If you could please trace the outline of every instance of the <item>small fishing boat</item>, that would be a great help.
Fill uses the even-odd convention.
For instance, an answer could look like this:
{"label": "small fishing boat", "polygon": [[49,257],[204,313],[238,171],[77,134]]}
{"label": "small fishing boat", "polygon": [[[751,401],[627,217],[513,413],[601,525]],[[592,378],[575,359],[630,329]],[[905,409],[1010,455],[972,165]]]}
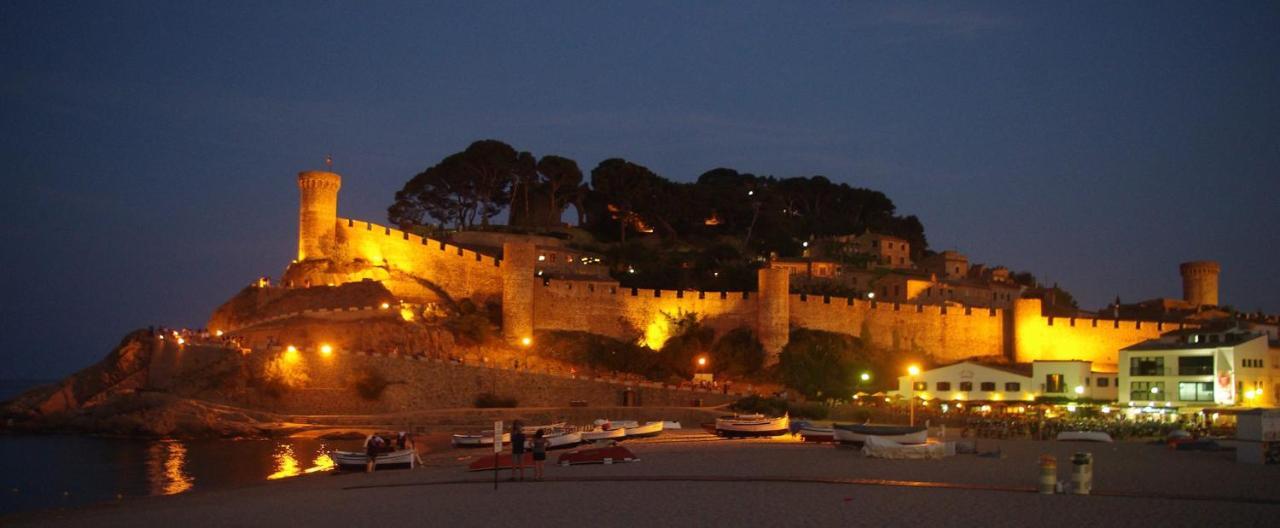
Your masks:
{"label": "small fishing boat", "polygon": [[521,427],[522,431],[527,435],[533,435],[539,430],[553,431],[566,429],[567,422],[559,422],[546,425],[524,426]]}
{"label": "small fishing boat", "polygon": [[640,425],[639,422],[632,420],[613,420],[597,419],[593,424],[597,427],[619,428],[623,428],[623,429],[636,427]]}
{"label": "small fishing boat", "polygon": [[606,440],[615,440],[625,438],[627,431],[623,428],[615,428],[611,427],[601,427],[580,432],[582,442],[592,442]]}
{"label": "small fishing boat", "polygon": [[663,430],[677,430],[682,429],[681,423],[677,421],[663,421]]}
{"label": "small fishing boat", "polygon": [[[495,468],[500,470],[513,468],[513,455],[509,453],[504,453],[496,455],[481,455],[468,466],[468,471],[493,471]],[[523,460],[522,465],[527,468],[532,468],[533,464],[532,452],[526,452],[522,457]]]}
{"label": "small fishing boat", "polygon": [[641,424],[625,427],[625,433],[627,438],[638,438],[658,436],[664,431],[664,422],[658,421],[654,421]]}
{"label": "small fishing boat", "polygon": [[[555,430],[543,436],[548,442],[547,449],[555,449],[566,448],[578,445],[582,442],[582,434],[576,431],[572,432],[564,430]],[[533,436],[531,435],[526,438],[526,449],[531,451],[533,444]]]}
{"label": "small fishing boat", "polygon": [[[404,449],[378,454],[375,458],[375,469],[408,468],[412,468],[414,463],[414,450]],[[339,451],[334,451],[331,457],[340,470],[367,470],[368,457],[365,452]]]}
{"label": "small fishing boat", "polygon": [[928,436],[927,428],[921,426],[915,427],[909,426],[864,424],[833,424],[834,439],[842,443],[863,444],[867,438],[872,436],[902,444],[923,444],[927,442]]}
{"label": "small fishing boat", "polygon": [[620,462],[633,462],[639,460],[634,453],[625,447],[618,445],[614,445],[596,448],[583,448],[564,453],[557,459],[557,464],[564,466],[583,464],[610,464]]}
{"label": "small fishing boat", "polygon": [[1084,441],[1093,442],[1112,443],[1113,441],[1108,433],[1099,431],[1064,431],[1057,435],[1056,440],[1061,441]]}
{"label": "small fishing boat", "polygon": [[[492,447],[494,443],[494,436],[492,431],[470,434],[458,434],[452,435],[451,443],[455,447]],[[510,443],[510,433],[503,433],[500,441],[504,444]]]}
{"label": "small fishing boat", "polygon": [[798,433],[802,438],[804,442],[817,443],[828,443],[835,442],[834,428],[826,428],[811,426],[806,426],[799,429]]}
{"label": "small fishing boat", "polygon": [[770,418],[759,414],[752,414],[748,415],[734,415],[717,418],[714,424],[716,435],[727,437],[758,437],[783,435],[789,433],[789,417]]}

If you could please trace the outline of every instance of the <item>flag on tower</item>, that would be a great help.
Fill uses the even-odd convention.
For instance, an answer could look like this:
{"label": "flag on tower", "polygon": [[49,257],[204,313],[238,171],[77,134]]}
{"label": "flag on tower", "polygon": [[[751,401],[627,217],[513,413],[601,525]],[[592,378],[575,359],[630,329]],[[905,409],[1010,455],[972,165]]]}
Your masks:
{"label": "flag on tower", "polygon": [[331,154],[326,154],[325,161],[326,167],[330,169],[332,168],[332,166],[333,162]]}

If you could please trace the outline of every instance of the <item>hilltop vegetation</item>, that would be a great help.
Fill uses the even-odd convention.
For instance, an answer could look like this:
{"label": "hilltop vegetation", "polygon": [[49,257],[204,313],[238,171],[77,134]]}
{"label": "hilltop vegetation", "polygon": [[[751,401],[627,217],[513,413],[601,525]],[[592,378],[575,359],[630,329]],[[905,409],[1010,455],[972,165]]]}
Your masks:
{"label": "hilltop vegetation", "polygon": [[671,181],[640,164],[620,158],[605,159],[589,172],[589,182],[575,160],[556,155],[535,156],[494,139],[476,142],[414,176],[400,189],[388,211],[388,220],[406,230],[465,229],[488,226],[493,218],[507,209],[510,227],[534,231],[561,227],[561,215],[571,206],[576,210],[579,227],[591,236],[578,247],[607,255],[615,277],[626,286],[671,288],[750,289],[754,286],[753,270],[769,255],[799,256],[805,242],[827,236],[874,231],[910,240],[914,259],[928,251],[924,228],[916,216],[899,216],[892,201],[881,192],[834,182],[823,176],[797,177],[760,176],[727,168],[710,169],[692,182]]}

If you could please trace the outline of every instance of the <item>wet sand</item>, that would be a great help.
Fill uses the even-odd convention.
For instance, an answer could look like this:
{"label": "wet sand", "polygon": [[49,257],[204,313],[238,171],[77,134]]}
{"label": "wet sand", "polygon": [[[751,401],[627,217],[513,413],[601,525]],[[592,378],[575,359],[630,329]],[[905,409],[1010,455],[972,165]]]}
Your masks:
{"label": "wet sand", "polygon": [[[547,465],[545,482],[501,482],[495,492],[490,473],[466,473],[465,466],[490,450],[439,449],[425,455],[426,468],[374,473],[315,475],[241,488],[133,500],[68,511],[38,513],[0,520],[0,524],[16,526],[355,526],[377,524],[445,526],[593,524],[606,526],[695,525],[833,526],[927,524],[931,526],[1015,525],[1060,526],[1177,526],[1192,525],[1273,526],[1280,511],[1280,466],[1236,465],[1230,452],[1175,452],[1159,446],[1136,443],[1094,444],[981,439],[980,451],[1000,450],[1000,457],[965,455],[930,461],[868,459],[854,449],[801,443],[791,440],[725,440],[687,429],[652,439],[625,442],[642,460],[627,464],[563,467]],[[1095,460],[1094,496],[1035,495],[1040,454],[1057,455],[1061,480],[1070,479],[1069,456],[1076,451],[1091,451]]]}

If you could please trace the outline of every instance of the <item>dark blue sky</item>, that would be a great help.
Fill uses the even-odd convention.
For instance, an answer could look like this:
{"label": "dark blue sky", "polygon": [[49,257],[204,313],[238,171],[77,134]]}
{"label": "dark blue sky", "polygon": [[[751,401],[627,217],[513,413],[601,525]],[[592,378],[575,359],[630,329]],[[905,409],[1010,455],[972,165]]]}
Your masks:
{"label": "dark blue sky", "polygon": [[103,356],[128,329],[154,324],[201,326],[213,308],[261,273],[278,277],[296,249],[296,171],[319,167],[327,151],[345,178],[339,214],[383,222],[394,191],[413,174],[478,138],[497,138],[539,155],[566,154],[588,169],[606,157],[624,156],[675,180],[689,180],[717,165],[776,176],[818,175],[887,192],[902,212],[920,216],[933,249],[960,249],[977,261],[1031,270],[1072,290],[1088,309],[1119,296],[1126,300],[1181,295],[1177,264],[1190,258],[1221,261],[1223,303],[1280,313],[1280,212],[1280,4],[1270,2],[1153,3],[1116,7],[1112,3],[850,4],[797,7],[739,2],[694,6],[637,2],[615,6],[529,2],[472,7],[468,1],[435,6],[303,2],[262,7],[259,2],[37,2],[0,4],[0,141],[3,262],[0,377],[50,377],[67,373]]}

